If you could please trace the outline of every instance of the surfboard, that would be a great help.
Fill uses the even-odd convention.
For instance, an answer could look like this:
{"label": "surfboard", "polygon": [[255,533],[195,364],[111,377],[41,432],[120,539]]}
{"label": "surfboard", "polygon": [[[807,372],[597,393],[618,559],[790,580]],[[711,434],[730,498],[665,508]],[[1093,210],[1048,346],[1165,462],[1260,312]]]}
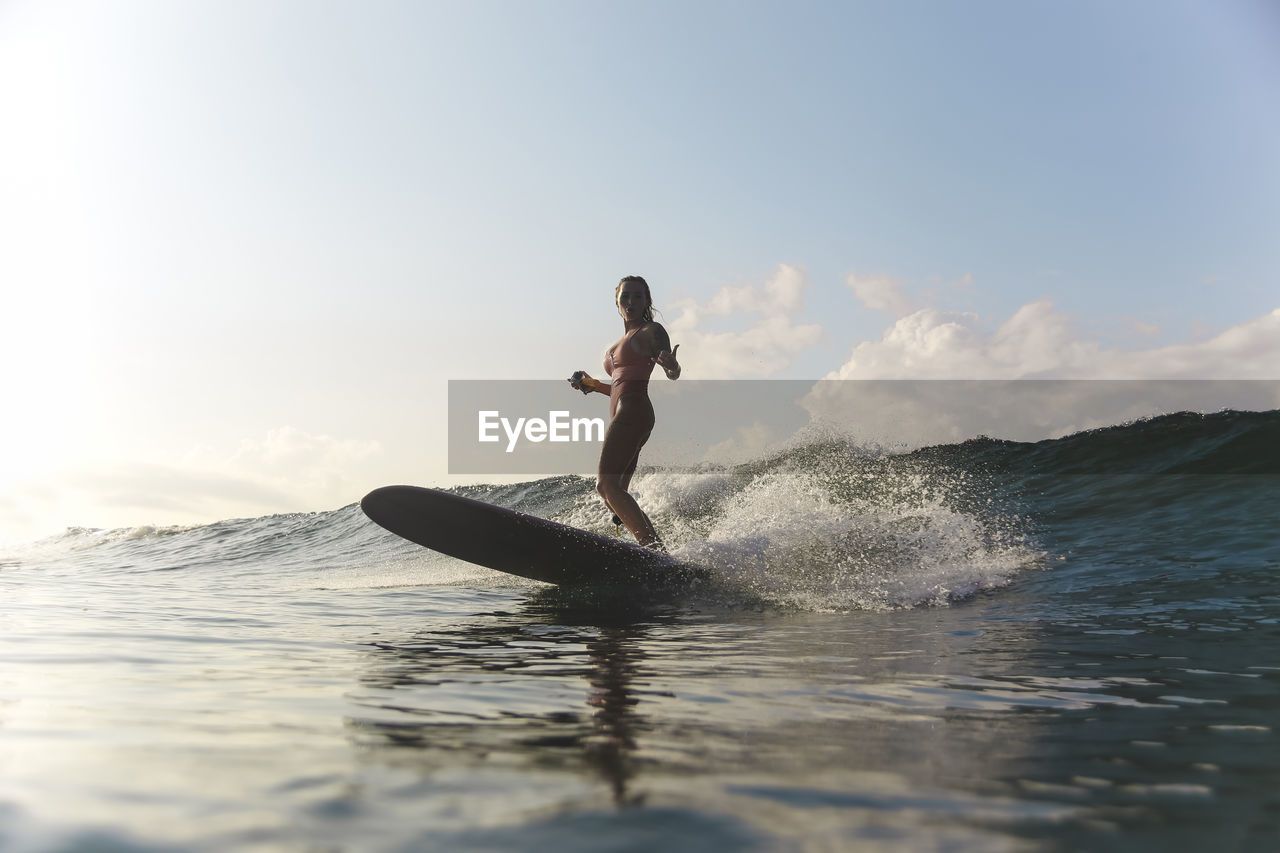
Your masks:
{"label": "surfboard", "polygon": [[559,585],[595,584],[686,585],[704,578],[704,570],[684,564],[669,555],[613,537],[605,536],[440,490],[404,485],[377,488],[362,499],[361,508],[372,521],[401,537],[457,559],[518,576]]}

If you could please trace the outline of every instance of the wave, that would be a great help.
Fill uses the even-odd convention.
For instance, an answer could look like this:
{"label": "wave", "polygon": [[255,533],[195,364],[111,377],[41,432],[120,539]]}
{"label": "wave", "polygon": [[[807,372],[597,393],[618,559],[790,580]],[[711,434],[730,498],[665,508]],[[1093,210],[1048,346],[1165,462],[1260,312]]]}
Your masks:
{"label": "wave", "polygon": [[1180,412],[1072,434],[1061,438],[1032,443],[1001,441],[983,437],[955,445],[930,448],[916,452],[921,456],[941,458],[950,457],[988,465],[997,464],[1010,471],[1027,475],[1122,474],[1280,474],[1280,412],[1243,412],[1230,410],[1214,413]]}
{"label": "wave", "polygon": [[[1280,412],[1222,412],[1211,414],[1177,413],[1030,444],[983,438],[896,454],[831,437],[794,446],[784,452],[731,467],[642,470],[631,486],[676,555],[714,570],[722,593],[804,610],[883,609],[952,602],[1008,585],[1025,570],[1052,567],[1066,552],[1080,553],[1088,547],[1141,550],[1142,544],[1196,525],[1212,524],[1212,541],[1199,544],[1198,560],[1215,547],[1237,559],[1272,560],[1275,546],[1265,520],[1274,514],[1280,459]],[[102,530],[76,529],[27,549],[24,558],[45,563],[70,560],[99,572],[208,572],[215,583],[276,576],[283,583],[359,587],[455,583],[524,584],[419,548],[376,527],[353,504],[336,510],[231,520],[201,526]],[[605,534],[616,532],[589,478],[562,476],[509,485],[480,485],[453,489],[459,493]]]}

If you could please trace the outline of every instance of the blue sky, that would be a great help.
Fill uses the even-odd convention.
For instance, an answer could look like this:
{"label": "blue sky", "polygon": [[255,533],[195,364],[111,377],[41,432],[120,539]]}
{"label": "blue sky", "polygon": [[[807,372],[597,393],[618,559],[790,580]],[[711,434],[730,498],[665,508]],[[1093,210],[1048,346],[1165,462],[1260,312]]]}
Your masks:
{"label": "blue sky", "polygon": [[[613,3],[609,2],[46,2],[0,1],[0,231],[10,244],[0,255],[9,326],[1,350],[12,409],[0,467],[0,542],[67,526],[174,523],[343,505],[382,481],[446,482],[442,408],[448,378],[554,378],[594,364],[618,331],[611,287],[625,273],[648,277],[691,375],[803,378],[840,374],[950,375],[948,365],[987,375],[1108,375],[1196,363],[1202,376],[1276,376],[1280,215],[1280,7],[1268,2]],[[1008,323],[1018,316],[1021,341],[1053,342],[1053,351],[1010,350]]]}

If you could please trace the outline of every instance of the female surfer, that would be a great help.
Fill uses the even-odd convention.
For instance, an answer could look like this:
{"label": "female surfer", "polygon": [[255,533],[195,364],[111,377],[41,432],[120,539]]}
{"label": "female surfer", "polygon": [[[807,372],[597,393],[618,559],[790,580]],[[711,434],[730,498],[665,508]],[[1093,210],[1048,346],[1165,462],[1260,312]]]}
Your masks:
{"label": "female surfer", "polygon": [[624,336],[605,352],[604,367],[613,384],[593,379],[580,371],[569,380],[572,387],[585,393],[593,390],[610,396],[610,421],[605,433],[598,469],[597,491],[611,511],[629,530],[641,546],[666,550],[649,519],[627,490],[637,465],[639,452],[649,437],[655,422],[654,411],[647,392],[649,377],[655,364],[661,365],[669,379],[678,379],[682,371],[675,355],[679,345],[672,347],[666,330],[653,320],[651,296],[647,282],[640,276],[627,276],[622,279],[615,290],[615,305],[624,322]]}

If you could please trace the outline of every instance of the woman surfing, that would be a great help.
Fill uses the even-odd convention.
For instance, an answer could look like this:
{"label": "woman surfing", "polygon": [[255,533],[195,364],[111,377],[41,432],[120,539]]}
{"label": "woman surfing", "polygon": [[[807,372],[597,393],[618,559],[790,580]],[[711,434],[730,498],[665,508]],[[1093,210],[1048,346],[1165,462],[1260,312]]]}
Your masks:
{"label": "woman surfing", "polygon": [[650,375],[655,364],[661,365],[669,379],[678,379],[682,371],[675,355],[679,345],[672,347],[666,330],[653,319],[652,301],[648,284],[641,276],[627,276],[622,279],[615,290],[615,305],[624,322],[624,335],[605,352],[604,368],[612,383],[601,382],[579,371],[569,380],[572,387],[585,393],[596,391],[610,396],[610,421],[605,433],[598,469],[597,491],[612,512],[629,530],[641,546],[666,551],[665,547],[649,519],[627,490],[637,465],[639,452],[648,439],[655,422],[654,411],[647,392]]}

